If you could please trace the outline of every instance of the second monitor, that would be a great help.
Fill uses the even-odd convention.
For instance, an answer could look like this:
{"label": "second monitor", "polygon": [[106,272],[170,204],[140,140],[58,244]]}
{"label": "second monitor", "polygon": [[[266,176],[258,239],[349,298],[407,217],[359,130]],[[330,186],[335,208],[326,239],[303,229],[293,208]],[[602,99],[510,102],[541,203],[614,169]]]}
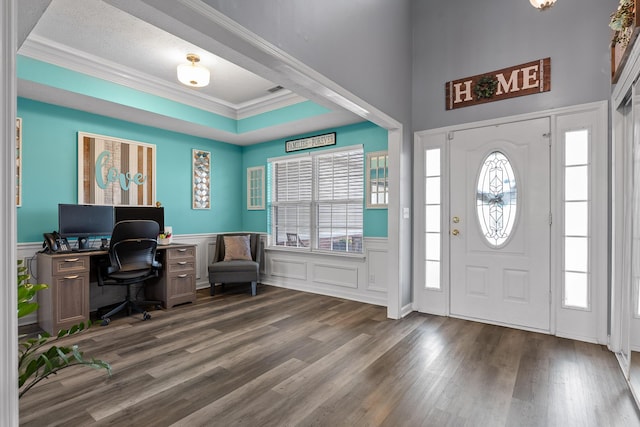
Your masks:
{"label": "second monitor", "polygon": [[152,220],[158,223],[161,235],[164,231],[164,207],[138,206],[115,206],[114,209],[115,223],[126,220]]}

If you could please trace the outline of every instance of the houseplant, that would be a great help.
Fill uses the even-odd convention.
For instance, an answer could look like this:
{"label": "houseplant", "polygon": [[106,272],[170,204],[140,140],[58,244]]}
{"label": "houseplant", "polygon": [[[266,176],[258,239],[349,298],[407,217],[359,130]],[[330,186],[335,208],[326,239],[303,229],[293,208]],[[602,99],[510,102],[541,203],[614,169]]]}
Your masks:
{"label": "houseplant", "polygon": [[[49,345],[62,338],[82,332],[91,326],[90,320],[86,325],[82,323],[75,325],[69,329],[60,330],[55,338],[44,331],[36,337],[19,342],[18,372],[19,378],[19,399],[36,384],[63,369],[75,366],[86,366],[98,369],[105,369],[111,376],[111,366],[106,362],[95,358],[85,359],[77,345],[67,346]],[[19,260],[17,269],[18,289],[18,318],[23,317],[37,310],[38,304],[32,300],[37,292],[48,287],[46,284],[28,284],[29,276],[26,266],[22,265],[22,260]]]}

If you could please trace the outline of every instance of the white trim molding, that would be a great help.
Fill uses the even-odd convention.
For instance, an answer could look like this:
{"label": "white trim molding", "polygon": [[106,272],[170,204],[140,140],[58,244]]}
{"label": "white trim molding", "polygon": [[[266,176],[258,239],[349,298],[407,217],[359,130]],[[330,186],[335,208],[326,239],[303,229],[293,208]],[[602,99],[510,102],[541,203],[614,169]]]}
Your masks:
{"label": "white trim molding", "polygon": [[[17,318],[17,278],[16,274],[17,262],[16,243],[17,239],[16,222],[15,171],[16,164],[15,145],[6,143],[2,145],[2,177],[0,187],[0,231],[3,237],[0,244],[0,299],[2,306],[0,310],[0,340],[3,344],[0,348],[0,408],[0,426],[17,426],[19,421],[17,357],[18,353]],[[14,141],[16,121],[16,61],[15,54],[17,47],[17,14],[18,4],[17,0],[0,1],[0,55],[3,59],[0,66],[0,112],[0,133],[2,141]]]}

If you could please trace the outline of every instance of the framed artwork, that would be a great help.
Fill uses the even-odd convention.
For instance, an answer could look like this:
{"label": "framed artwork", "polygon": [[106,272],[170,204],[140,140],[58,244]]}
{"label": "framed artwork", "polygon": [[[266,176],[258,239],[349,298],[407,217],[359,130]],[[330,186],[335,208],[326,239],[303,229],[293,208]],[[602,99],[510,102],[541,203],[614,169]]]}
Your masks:
{"label": "framed artwork", "polygon": [[265,188],[264,184],[265,178],[265,166],[259,166],[247,168],[247,210],[265,210]]}
{"label": "framed artwork", "polygon": [[210,209],[210,192],[211,188],[210,183],[210,176],[211,156],[210,152],[194,149],[192,151],[192,209]]}
{"label": "framed artwork", "polygon": [[16,183],[15,181],[16,189],[16,206],[20,208],[22,200],[21,194],[22,182],[22,163],[21,165],[22,157],[22,119],[17,117],[16,122]]}
{"label": "framed artwork", "polygon": [[366,173],[367,189],[367,195],[366,204],[367,208],[388,208],[389,189],[388,176],[388,151],[380,151],[378,152],[371,152],[367,154],[367,169]]}
{"label": "framed artwork", "polygon": [[156,200],[156,147],[152,144],[93,134],[78,132],[78,204],[85,204],[128,205],[137,206],[155,206]]}

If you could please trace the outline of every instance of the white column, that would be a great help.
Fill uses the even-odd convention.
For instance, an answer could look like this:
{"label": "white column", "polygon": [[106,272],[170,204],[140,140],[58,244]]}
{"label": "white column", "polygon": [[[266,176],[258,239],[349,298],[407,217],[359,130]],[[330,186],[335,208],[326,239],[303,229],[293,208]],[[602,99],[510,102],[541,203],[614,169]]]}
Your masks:
{"label": "white column", "polygon": [[17,426],[19,418],[18,409],[17,366],[17,299],[16,264],[17,257],[16,248],[17,240],[16,221],[15,186],[16,155],[15,146],[16,94],[16,70],[15,72],[17,37],[17,0],[2,0],[0,4],[0,56],[1,60],[0,77],[0,142],[2,163],[0,185],[0,232],[2,236],[0,240],[0,388],[0,426]]}

